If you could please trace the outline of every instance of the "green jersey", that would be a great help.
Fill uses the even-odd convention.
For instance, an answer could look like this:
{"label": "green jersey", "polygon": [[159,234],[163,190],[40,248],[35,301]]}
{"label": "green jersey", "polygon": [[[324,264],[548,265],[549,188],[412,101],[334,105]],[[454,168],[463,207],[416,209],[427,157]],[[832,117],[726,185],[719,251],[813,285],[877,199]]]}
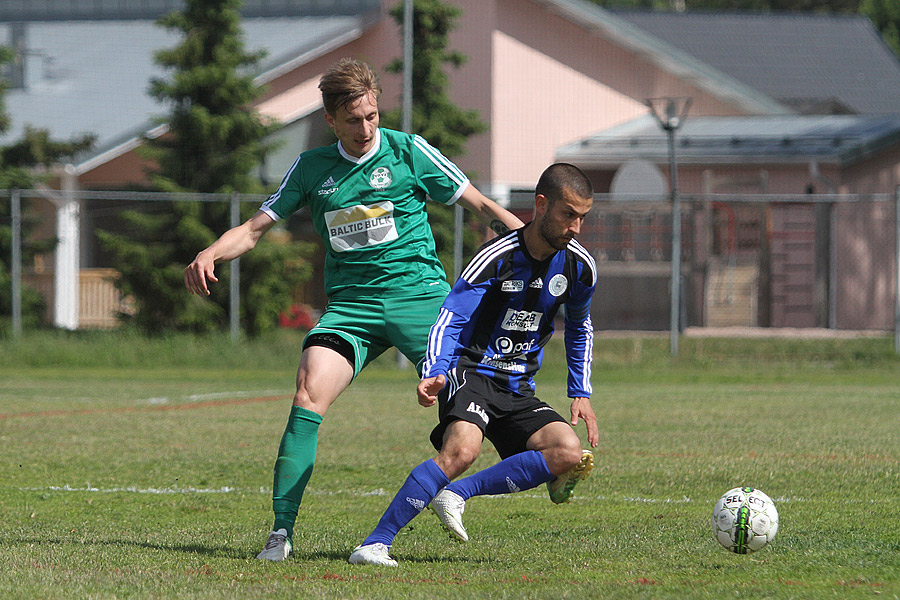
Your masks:
{"label": "green jersey", "polygon": [[362,157],[356,158],[346,153],[340,143],[303,152],[286,174],[277,191],[264,202],[260,209],[277,221],[308,205],[315,229],[322,238],[326,249],[325,290],[329,297],[352,295],[409,296],[449,289],[443,268],[437,256],[425,209],[426,196],[445,204],[454,204],[470,183],[459,168],[419,136],[378,128],[374,147]]}

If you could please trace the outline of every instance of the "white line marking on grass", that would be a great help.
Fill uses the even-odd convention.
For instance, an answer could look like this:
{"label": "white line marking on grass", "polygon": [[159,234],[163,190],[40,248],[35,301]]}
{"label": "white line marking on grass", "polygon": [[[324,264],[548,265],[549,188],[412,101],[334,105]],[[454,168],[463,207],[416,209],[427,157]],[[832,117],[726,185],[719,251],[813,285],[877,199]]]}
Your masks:
{"label": "white line marking on grass", "polygon": [[[67,484],[62,486],[32,487],[19,487],[17,491],[39,491],[106,493],[125,493],[166,495],[171,494],[209,494],[254,493],[271,495],[272,490],[264,487],[253,490],[227,486],[216,488],[177,487],[161,488],[140,488],[135,486],[100,488],[89,485],[82,487],[73,487]],[[685,504],[693,502],[691,498],[684,496],[680,499],[666,498],[627,497],[617,498],[606,496],[598,496],[591,498],[583,496],[574,496],[572,500],[595,500],[633,504]],[[353,497],[380,497],[389,495],[382,487],[371,490],[333,490],[307,489],[305,494],[326,497],[342,495]],[[544,494],[515,493],[517,494],[503,494],[481,497],[492,499],[526,498],[544,500],[549,498]],[[792,502],[808,502],[807,498],[781,496],[773,500],[778,504]],[[714,503],[717,499],[708,499],[705,503]]]}
{"label": "white line marking on grass", "polygon": [[200,394],[193,394],[184,396],[172,397],[154,397],[143,399],[138,399],[137,402],[153,405],[163,405],[172,402],[186,401],[191,402],[196,402],[220,399],[235,399],[239,398],[260,396],[277,395],[292,393],[283,389],[275,390],[241,390]]}
{"label": "white line marking on grass", "polygon": [[220,494],[231,493],[239,491],[237,488],[226,486],[217,489],[186,487],[188,488],[139,488],[135,486],[112,488],[102,488],[94,487],[89,485],[85,487],[72,487],[67,484],[63,486],[31,487],[19,488],[20,491],[49,491],[72,492],[107,493],[126,493],[149,494]]}
{"label": "white line marking on grass", "polygon": [[[230,486],[224,486],[220,488],[173,487],[165,488],[141,488],[134,486],[103,488],[96,487],[89,484],[83,487],[74,487],[67,484],[61,486],[33,487],[19,487],[17,491],[35,491],[42,492],[46,491],[65,492],[100,493],[166,494],[214,494],[245,493],[257,493],[271,495],[272,490],[261,486],[258,490],[242,489]],[[354,497],[386,496],[387,492],[382,488],[369,491],[351,490],[306,490],[306,495],[323,496],[347,495]]]}

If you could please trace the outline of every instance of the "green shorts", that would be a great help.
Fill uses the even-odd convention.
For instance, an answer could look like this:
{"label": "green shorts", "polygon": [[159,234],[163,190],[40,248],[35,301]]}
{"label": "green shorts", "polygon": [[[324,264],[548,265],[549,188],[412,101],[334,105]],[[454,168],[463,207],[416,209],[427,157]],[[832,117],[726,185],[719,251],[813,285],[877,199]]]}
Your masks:
{"label": "green shorts", "polygon": [[308,332],[307,339],[313,335],[327,333],[338,335],[353,347],[355,356],[354,367],[354,378],[368,364],[392,346],[397,348],[415,365],[419,374],[425,357],[429,331],[436,320],[441,306],[446,296],[446,290],[439,293],[409,297],[386,297],[378,298],[366,297],[331,300],[317,324]]}

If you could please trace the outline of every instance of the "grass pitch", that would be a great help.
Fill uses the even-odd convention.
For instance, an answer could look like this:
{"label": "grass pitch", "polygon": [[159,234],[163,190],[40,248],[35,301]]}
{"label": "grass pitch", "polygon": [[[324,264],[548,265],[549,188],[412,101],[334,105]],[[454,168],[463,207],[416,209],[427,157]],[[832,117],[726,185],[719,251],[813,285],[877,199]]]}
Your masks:
{"label": "grass pitch", "polygon": [[[175,338],[149,341],[126,334],[36,335],[18,343],[0,340],[0,598],[867,598],[900,597],[900,435],[900,361],[892,354],[890,340],[683,340],[678,360],[668,358],[668,339],[598,339],[595,344],[594,403],[602,433],[593,471],[569,505],[553,506],[542,487],[515,495],[474,498],[467,504],[468,545],[451,541],[431,514],[424,513],[397,537],[391,553],[401,564],[393,569],[347,565],[349,553],[371,530],[411,467],[434,455],[427,440],[436,415],[415,402],[413,370],[399,370],[387,356],[362,375],[335,404],[321,427],[317,464],[298,521],[294,559],[278,564],[254,561],[270,526],[271,469],[290,403],[299,338],[287,333],[251,343]],[[776,542],[754,555],[732,555],[716,544],[709,523],[713,504],[724,491],[741,484],[760,488],[776,501],[781,523]],[[553,344],[538,382],[539,395],[567,415],[562,346]],[[474,469],[494,464],[497,456],[487,442]]]}

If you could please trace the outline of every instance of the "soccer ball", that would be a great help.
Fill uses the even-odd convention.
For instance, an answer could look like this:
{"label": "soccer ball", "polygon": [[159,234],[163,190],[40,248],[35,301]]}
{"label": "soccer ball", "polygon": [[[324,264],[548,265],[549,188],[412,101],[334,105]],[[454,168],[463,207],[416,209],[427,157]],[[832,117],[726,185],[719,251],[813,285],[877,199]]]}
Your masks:
{"label": "soccer ball", "polygon": [[739,554],[746,554],[760,550],[775,538],[778,529],[779,519],[777,511],[772,499],[760,490],[749,487],[740,487],[729,490],[717,502],[712,513],[712,527],[717,540],[726,549]]}

